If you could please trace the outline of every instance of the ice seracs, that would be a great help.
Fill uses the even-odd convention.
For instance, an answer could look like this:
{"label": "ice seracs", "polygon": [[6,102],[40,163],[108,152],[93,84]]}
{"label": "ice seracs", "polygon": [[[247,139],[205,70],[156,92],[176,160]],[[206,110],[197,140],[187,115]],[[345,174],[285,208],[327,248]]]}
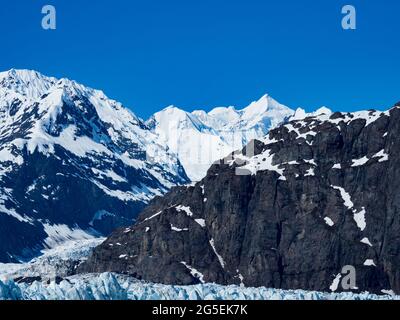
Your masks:
{"label": "ice seracs", "polygon": [[[328,293],[298,290],[279,290],[262,287],[258,288],[248,288],[241,286],[222,286],[214,284],[202,284],[191,286],[168,286],[140,281],[126,276],[109,273],[98,274],[92,274],[81,276],[68,277],[59,283],[52,281],[48,283],[35,282],[31,284],[18,284],[10,280],[0,281],[0,300],[142,300],[160,300],[164,301],[191,300],[226,300],[230,301],[257,300],[399,300],[392,290],[382,290],[382,296],[368,293],[356,294],[350,292],[336,293]],[[181,263],[198,277],[202,276],[197,270],[193,270],[185,261]]]}

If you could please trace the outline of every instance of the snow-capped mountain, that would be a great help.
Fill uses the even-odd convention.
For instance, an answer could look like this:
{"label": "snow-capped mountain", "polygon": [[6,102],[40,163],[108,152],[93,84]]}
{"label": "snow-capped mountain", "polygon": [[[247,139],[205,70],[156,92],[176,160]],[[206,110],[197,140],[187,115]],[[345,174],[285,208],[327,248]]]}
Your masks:
{"label": "snow-capped mountain", "polygon": [[164,142],[173,152],[178,154],[179,159],[189,177],[193,181],[199,181],[205,176],[212,163],[226,156],[233,151],[241,148],[253,139],[261,139],[273,128],[296,112],[279,103],[266,94],[260,99],[242,110],[238,110],[233,107],[218,107],[209,112],[199,110],[190,113],[173,106],[167,108],[155,114],[147,123],[161,138]]}
{"label": "snow-capped mountain", "polygon": [[43,76],[37,72],[25,70],[11,70],[0,74],[0,262],[15,261],[27,258],[44,247],[52,247],[67,239],[85,239],[111,232],[116,227],[132,223],[137,214],[152,197],[165,193],[171,186],[187,183],[188,179],[176,156],[159,143],[157,135],[149,130],[145,123],[119,103],[106,97],[103,92],[88,88],[74,81]]}

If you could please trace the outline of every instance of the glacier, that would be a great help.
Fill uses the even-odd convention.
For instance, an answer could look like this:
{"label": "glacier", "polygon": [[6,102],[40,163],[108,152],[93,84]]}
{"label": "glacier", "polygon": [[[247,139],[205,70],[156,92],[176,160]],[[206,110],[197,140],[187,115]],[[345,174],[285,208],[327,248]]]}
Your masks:
{"label": "glacier", "polygon": [[103,242],[104,238],[75,241],[70,241],[53,249],[44,250],[42,256],[38,257],[27,263],[19,264],[0,264],[0,300],[300,300],[400,300],[400,296],[396,296],[389,292],[384,295],[376,295],[368,293],[357,294],[349,293],[328,293],[299,290],[281,290],[262,287],[258,288],[252,288],[241,286],[223,286],[215,284],[203,284],[188,286],[179,286],[156,284],[139,280],[129,276],[113,273],[87,274],[73,275],[75,267],[87,258],[96,246]]}
{"label": "glacier", "polygon": [[212,284],[205,284],[190,286],[170,286],[143,282],[127,276],[109,273],[91,274],[68,277],[59,283],[55,281],[44,283],[37,281],[31,284],[18,284],[11,280],[0,281],[0,300],[137,300],[211,300],[305,300],[400,300],[400,296],[388,295],[379,296],[367,293],[358,294],[348,293],[332,293],[312,292],[300,290],[281,290],[265,288],[248,288],[236,286],[223,286]]}

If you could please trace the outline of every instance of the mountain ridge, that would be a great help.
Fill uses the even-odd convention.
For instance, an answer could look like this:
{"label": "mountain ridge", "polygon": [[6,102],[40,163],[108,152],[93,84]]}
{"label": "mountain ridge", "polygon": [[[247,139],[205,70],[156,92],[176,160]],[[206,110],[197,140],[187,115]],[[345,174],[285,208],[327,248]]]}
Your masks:
{"label": "mountain ridge", "polygon": [[35,71],[14,69],[0,74],[0,241],[0,262],[14,262],[29,259],[44,247],[50,247],[66,240],[90,238],[108,234],[116,227],[132,223],[137,214],[152,197],[166,192],[172,187],[189,181],[176,155],[158,143],[157,138],[135,114],[116,101],[108,98],[102,91],[89,88],[71,80],[46,77]]}
{"label": "mountain ridge", "polygon": [[[79,272],[118,272],[131,275],[139,279],[158,283],[188,285],[202,283],[232,284],[253,287],[263,286],[281,289],[298,289],[341,292],[342,267],[353,266],[356,271],[356,292],[368,291],[380,294],[389,291],[400,293],[399,252],[400,204],[398,200],[400,173],[398,169],[400,122],[400,107],[397,105],[387,111],[364,111],[351,113],[329,112],[292,120],[270,131],[266,138],[250,147],[234,153],[211,167],[203,180],[190,186],[173,188],[165,197],[157,197],[144,209],[135,225],[115,231],[104,243],[95,249],[91,257],[80,268]],[[117,248],[114,243],[125,243]]]}
{"label": "mountain ridge", "polygon": [[[250,139],[262,137],[270,128],[295,113],[266,95],[241,110],[219,107],[207,112],[198,110],[190,113],[172,106],[163,110],[146,122],[116,100],[110,99],[102,91],[85,86],[73,80],[45,76],[36,71],[11,69],[0,73],[0,225],[0,242],[0,261],[5,262],[25,261],[38,253],[41,249],[55,246],[67,240],[76,240],[108,235],[114,228],[132,223],[137,215],[152,198],[164,194],[172,187],[190,182],[185,171],[196,172],[193,180],[201,179],[214,161],[245,145]],[[176,139],[181,129],[194,130],[183,140]],[[190,156],[182,163],[178,145],[182,145]],[[166,116],[166,121],[157,121],[157,115]],[[160,130],[159,122],[166,126],[166,130]]]}
{"label": "mountain ridge", "polygon": [[249,106],[238,110],[234,107],[217,107],[208,112],[201,110],[196,110],[192,112],[187,112],[175,106],[170,106],[154,114],[146,123],[169,147],[173,152],[177,154],[189,177],[194,181],[200,181],[205,175],[207,170],[215,161],[244,146],[253,139],[261,139],[273,128],[295,114],[295,111],[279,103],[268,95],[264,95],[259,100],[252,102]]}

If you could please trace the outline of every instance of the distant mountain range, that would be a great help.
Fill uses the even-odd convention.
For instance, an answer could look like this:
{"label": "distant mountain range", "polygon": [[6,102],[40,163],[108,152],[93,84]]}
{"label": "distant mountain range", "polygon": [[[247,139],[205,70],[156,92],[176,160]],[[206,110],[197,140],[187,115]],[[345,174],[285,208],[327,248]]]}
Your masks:
{"label": "distant mountain range", "polygon": [[266,94],[260,99],[242,110],[237,110],[233,107],[218,107],[209,112],[199,110],[190,113],[173,106],[167,108],[157,113],[146,123],[164,142],[178,157],[190,179],[194,181],[199,181],[205,176],[212,163],[224,157],[234,150],[240,149],[253,139],[262,139],[270,129],[275,127],[294,114],[293,110],[279,103]]}
{"label": "distant mountain range", "polygon": [[142,120],[118,102],[110,99],[102,91],[91,89],[71,80],[48,77],[35,71],[14,69],[0,74],[0,262],[15,262],[28,259],[37,254],[42,248],[53,247],[67,240],[90,238],[108,234],[117,227],[131,225],[138,214],[150,200],[156,196],[165,194],[171,187],[199,180],[204,177],[213,162],[244,146],[250,139],[260,139],[273,127],[296,113],[266,95],[243,110],[232,108],[217,108],[210,112],[200,111],[189,113],[174,107],[168,108],[156,114],[147,121]]}

